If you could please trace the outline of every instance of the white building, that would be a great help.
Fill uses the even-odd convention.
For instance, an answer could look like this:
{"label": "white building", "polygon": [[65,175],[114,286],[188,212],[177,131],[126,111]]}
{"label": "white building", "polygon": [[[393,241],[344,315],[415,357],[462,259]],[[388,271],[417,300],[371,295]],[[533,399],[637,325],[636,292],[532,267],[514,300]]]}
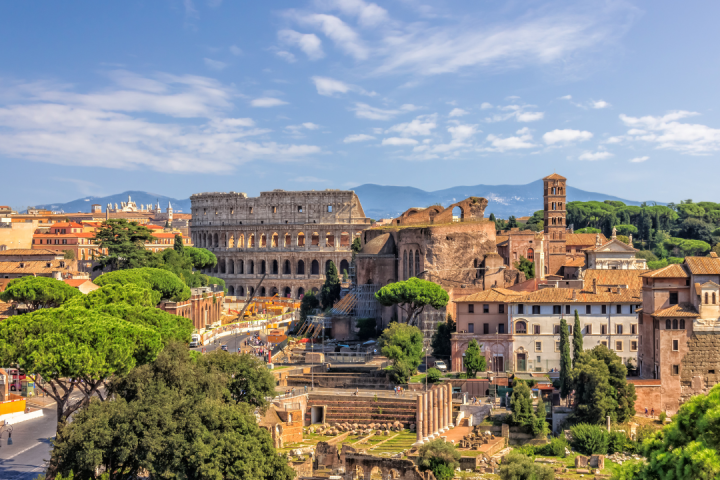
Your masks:
{"label": "white building", "polygon": [[632,235],[629,236],[629,244],[617,240],[615,227],[613,230],[611,240],[603,244],[600,240],[598,233],[595,246],[584,250],[586,258],[585,264],[587,269],[594,269],[627,270],[631,269],[640,270],[647,270],[647,261],[642,258],[636,258],[636,253],[638,250],[633,248],[632,243]]}

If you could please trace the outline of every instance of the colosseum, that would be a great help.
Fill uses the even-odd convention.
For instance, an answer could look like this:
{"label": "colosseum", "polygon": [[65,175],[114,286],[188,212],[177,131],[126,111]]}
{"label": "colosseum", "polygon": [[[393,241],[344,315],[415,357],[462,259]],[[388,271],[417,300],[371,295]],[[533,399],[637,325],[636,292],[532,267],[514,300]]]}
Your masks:
{"label": "colosseum", "polygon": [[195,246],[210,249],[218,258],[218,265],[204,273],[222,278],[226,283],[228,295],[241,297],[252,294],[263,275],[267,274],[258,293],[261,297],[278,294],[284,297],[298,298],[309,290],[318,291],[324,282],[327,265],[333,261],[341,274],[349,269],[351,258],[351,244],[370,224],[370,219],[366,218],[358,197],[354,192],[328,189],[323,191],[304,191],[292,192],[281,190],[262,192],[259,197],[249,197],[244,193],[200,193],[191,196],[192,221],[191,236]]}

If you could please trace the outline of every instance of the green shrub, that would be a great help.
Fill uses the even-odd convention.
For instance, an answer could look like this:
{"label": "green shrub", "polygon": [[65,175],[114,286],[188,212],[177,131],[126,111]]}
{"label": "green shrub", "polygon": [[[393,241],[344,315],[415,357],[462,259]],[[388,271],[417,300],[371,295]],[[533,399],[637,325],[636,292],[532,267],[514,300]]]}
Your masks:
{"label": "green shrub", "polygon": [[599,426],[581,423],[571,427],[572,443],[573,448],[584,455],[603,454],[608,454],[608,432]]}
{"label": "green shrub", "polygon": [[665,413],[664,411],[659,414],[659,419],[662,425],[663,424],[664,424],[667,417],[666,411]]}
{"label": "green shrub", "polygon": [[629,439],[625,433],[620,431],[613,431],[608,434],[608,453],[611,454],[618,452],[625,452],[628,447]]}
{"label": "green shrub", "polygon": [[555,438],[552,438],[550,442],[544,445],[539,446],[535,446],[534,451],[537,455],[548,456],[565,457],[565,450],[568,445],[568,443],[564,437],[559,437]]}
{"label": "green shrub", "polygon": [[427,374],[427,382],[430,383],[434,383],[432,384],[439,382],[441,377],[441,373],[438,369],[433,367],[433,368],[428,369]]}
{"label": "green shrub", "polygon": [[502,460],[499,475],[502,480],[555,480],[554,471],[552,467],[542,464],[534,463],[533,459],[525,455],[513,451]]}

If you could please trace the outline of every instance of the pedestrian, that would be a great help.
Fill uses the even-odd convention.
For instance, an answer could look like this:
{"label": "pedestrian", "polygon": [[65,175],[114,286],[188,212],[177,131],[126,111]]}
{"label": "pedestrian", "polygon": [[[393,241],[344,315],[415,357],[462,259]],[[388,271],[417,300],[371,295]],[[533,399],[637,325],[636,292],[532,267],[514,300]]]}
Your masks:
{"label": "pedestrian", "polygon": [[647,419],[648,416],[648,410],[649,409],[645,408],[645,415]]}
{"label": "pedestrian", "polygon": [[654,411],[654,407],[652,407],[651,412],[651,418],[655,419],[654,418],[655,416]]}

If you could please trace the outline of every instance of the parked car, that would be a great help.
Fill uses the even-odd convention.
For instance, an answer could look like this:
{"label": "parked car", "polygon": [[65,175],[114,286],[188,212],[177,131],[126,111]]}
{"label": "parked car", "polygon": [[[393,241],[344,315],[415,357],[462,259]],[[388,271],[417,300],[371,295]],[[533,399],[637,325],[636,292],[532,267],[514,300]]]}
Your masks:
{"label": "parked car", "polygon": [[444,373],[445,372],[447,372],[447,367],[444,361],[438,360],[437,362],[436,360],[434,367],[440,371]]}
{"label": "parked car", "polygon": [[221,350],[226,351],[228,351],[228,346],[226,345],[221,345]]}

